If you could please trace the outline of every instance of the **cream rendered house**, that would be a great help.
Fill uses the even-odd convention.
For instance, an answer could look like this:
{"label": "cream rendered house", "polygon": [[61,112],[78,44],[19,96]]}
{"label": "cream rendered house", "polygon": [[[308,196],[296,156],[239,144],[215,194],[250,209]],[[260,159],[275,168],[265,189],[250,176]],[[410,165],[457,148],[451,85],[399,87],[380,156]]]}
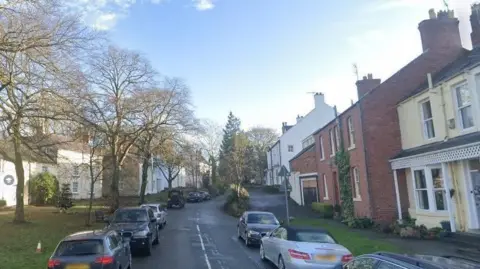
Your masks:
{"label": "cream rendered house", "polygon": [[[400,125],[403,151],[390,161],[393,172],[397,197],[398,212],[406,212],[402,205],[401,200],[408,199],[409,206],[408,211],[411,217],[417,219],[417,224],[423,224],[429,227],[440,226],[440,221],[449,221],[453,232],[460,231],[476,232],[480,230],[480,47],[470,51],[465,51],[464,55],[448,66],[433,77],[429,74],[426,79],[426,84],[403,101],[397,107]],[[399,175],[405,175],[405,180],[401,182],[407,186],[408,198],[399,196],[399,188],[406,187],[399,184],[400,180]],[[399,213],[399,220],[403,215]]]}

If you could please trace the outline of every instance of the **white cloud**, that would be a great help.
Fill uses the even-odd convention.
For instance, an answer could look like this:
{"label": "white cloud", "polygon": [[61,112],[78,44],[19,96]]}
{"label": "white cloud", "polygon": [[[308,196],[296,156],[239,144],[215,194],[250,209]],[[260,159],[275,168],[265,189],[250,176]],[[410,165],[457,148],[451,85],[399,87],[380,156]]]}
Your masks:
{"label": "white cloud", "polygon": [[196,9],[201,11],[213,9],[216,6],[213,4],[213,0],[192,0],[194,3],[194,7],[195,5]]}

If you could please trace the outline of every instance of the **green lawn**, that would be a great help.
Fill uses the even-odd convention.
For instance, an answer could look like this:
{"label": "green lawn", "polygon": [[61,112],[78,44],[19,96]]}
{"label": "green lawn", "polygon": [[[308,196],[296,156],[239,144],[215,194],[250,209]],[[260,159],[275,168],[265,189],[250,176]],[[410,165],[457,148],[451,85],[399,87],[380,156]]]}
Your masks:
{"label": "green lawn", "polygon": [[382,251],[401,252],[401,249],[392,244],[387,242],[383,242],[381,239],[373,240],[357,232],[349,230],[349,228],[342,224],[337,224],[329,223],[322,219],[304,219],[300,218],[292,221],[291,225],[303,225],[308,226],[321,227],[329,231],[335,238],[341,244],[350,250],[354,256],[370,253],[378,251]]}
{"label": "green lawn", "polygon": [[[30,222],[25,224],[14,224],[11,222],[13,218],[13,211],[6,211],[0,212],[0,267],[11,269],[29,269],[46,268],[47,262],[49,257],[59,241],[67,235],[78,231],[104,227],[103,223],[97,224],[89,228],[85,227],[85,209],[81,208],[73,208],[70,213],[66,214],[58,213],[57,209],[50,207],[26,207],[26,219]],[[40,240],[43,248],[43,253],[35,253],[36,247]]]}

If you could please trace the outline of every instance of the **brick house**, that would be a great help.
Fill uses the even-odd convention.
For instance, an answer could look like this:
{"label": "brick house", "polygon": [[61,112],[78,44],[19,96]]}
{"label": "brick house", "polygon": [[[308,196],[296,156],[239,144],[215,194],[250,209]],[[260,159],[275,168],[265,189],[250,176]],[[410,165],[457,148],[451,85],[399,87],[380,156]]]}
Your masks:
{"label": "brick house", "polygon": [[[328,186],[321,188],[319,200],[333,204],[340,203],[338,175],[334,160],[334,154],[338,150],[341,136],[350,154],[352,188],[356,216],[369,216],[376,220],[390,221],[395,218],[397,211],[392,171],[388,160],[402,149],[398,116],[396,108],[396,104],[407,96],[425,82],[428,73],[434,74],[459,57],[466,50],[462,47],[458,28],[459,20],[453,17],[453,11],[441,11],[436,14],[431,10],[429,19],[420,22],[419,27],[423,51],[420,55],[382,83],[370,74],[356,83],[359,100],[335,119],[318,130],[314,133],[317,156],[317,171],[319,186]],[[405,174],[398,173],[398,182],[405,182]],[[402,202],[404,208],[408,208],[408,199]],[[338,125],[340,121],[342,126],[341,135]],[[403,188],[398,191],[405,193],[407,189]],[[399,183],[402,187],[406,185]]]}
{"label": "brick house", "polygon": [[[315,144],[311,144],[305,148],[290,160],[290,171],[293,171],[293,180],[291,181],[292,189],[289,196],[301,205],[308,205],[314,202],[319,202],[319,194],[320,186],[318,186],[318,178],[316,162],[317,157],[316,155]],[[292,195],[297,196],[299,197],[292,197]]]}

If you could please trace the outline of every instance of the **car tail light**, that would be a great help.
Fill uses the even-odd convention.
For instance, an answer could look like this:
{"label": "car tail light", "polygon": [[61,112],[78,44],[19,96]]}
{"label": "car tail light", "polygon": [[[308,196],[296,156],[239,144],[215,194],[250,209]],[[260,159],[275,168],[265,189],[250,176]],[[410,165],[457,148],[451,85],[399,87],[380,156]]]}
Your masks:
{"label": "car tail light", "polygon": [[114,260],[115,259],[111,256],[104,256],[96,258],[95,263],[98,263],[104,265],[108,264],[112,264]]}
{"label": "car tail light", "polygon": [[342,258],[342,263],[346,263],[352,260],[353,259],[353,255],[351,254],[346,254],[348,255],[343,255]]}
{"label": "car tail light", "polygon": [[295,259],[310,260],[310,255],[307,253],[306,253],[291,249],[288,250],[288,251],[291,257]]}
{"label": "car tail light", "polygon": [[52,269],[56,267],[54,266],[58,266],[60,265],[60,261],[55,259],[50,259],[49,258],[47,267],[50,269]]}

